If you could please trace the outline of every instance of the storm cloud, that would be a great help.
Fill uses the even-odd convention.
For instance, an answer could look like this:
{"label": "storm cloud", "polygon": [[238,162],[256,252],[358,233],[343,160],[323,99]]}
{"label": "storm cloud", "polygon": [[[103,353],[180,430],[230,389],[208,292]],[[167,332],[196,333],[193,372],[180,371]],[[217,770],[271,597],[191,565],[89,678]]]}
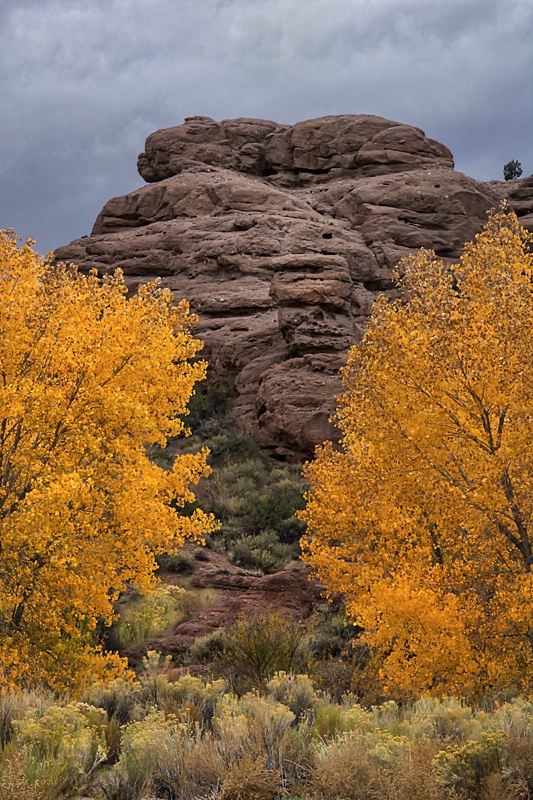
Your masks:
{"label": "storm cloud", "polygon": [[481,180],[501,179],[503,164],[516,157],[528,175],[533,171],[533,2],[527,0],[231,0],[2,0],[0,7],[0,74],[2,97],[0,113],[0,227],[13,227],[21,237],[34,236],[42,253],[89,232],[96,216],[108,198],[130,191],[143,183],[136,171],[136,159],[149,132],[181,123],[185,117],[199,114],[221,119],[243,116],[265,118],[287,123],[329,114],[352,113],[375,114],[418,127],[453,150],[457,169]]}

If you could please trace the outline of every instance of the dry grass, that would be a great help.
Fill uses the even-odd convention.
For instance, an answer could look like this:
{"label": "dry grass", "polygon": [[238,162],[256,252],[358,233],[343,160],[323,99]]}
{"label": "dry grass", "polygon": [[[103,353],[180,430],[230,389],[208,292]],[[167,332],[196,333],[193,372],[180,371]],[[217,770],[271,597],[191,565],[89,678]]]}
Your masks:
{"label": "dry grass", "polygon": [[1,800],[43,800],[43,795],[39,786],[31,786],[28,780],[24,775],[22,753],[19,751],[12,750],[6,751],[0,756],[0,796]]}
{"label": "dry grass", "polygon": [[430,741],[422,741],[408,747],[403,756],[399,758],[393,769],[383,776],[383,800],[440,800],[451,800],[458,796],[455,790],[443,787],[440,777],[433,765],[433,759],[438,751],[440,745]]}
{"label": "dry grass", "polygon": [[268,770],[265,757],[258,757],[253,754],[249,753],[230,764],[223,781],[220,796],[220,800],[272,800],[279,795],[281,788],[281,773],[277,770]]}

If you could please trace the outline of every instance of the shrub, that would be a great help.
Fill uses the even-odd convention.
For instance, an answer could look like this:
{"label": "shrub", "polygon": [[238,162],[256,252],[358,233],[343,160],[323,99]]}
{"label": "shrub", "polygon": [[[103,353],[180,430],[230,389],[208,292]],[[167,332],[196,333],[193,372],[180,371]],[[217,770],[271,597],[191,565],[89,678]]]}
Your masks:
{"label": "shrub", "polygon": [[258,533],[266,529],[283,530],[284,542],[290,542],[300,538],[305,530],[305,524],[296,519],[295,512],[305,507],[305,501],[303,496],[304,486],[302,479],[285,477],[286,471],[274,470],[271,476],[272,485],[268,487],[266,491],[250,498],[244,511],[245,523],[251,533]]}
{"label": "shrub", "polygon": [[[265,451],[255,439],[242,436],[233,431],[219,433],[205,442],[210,447],[213,472],[211,479],[201,488],[205,496],[204,507],[222,523],[215,540],[220,548],[229,550],[234,563],[269,573],[281,568],[290,558],[290,550],[282,545],[295,544],[304,532],[306,526],[296,518],[295,511],[304,508],[303,493],[305,486],[297,468],[287,467],[281,468],[273,467]],[[258,538],[250,539],[250,535]]]}
{"label": "shrub", "polygon": [[13,723],[16,739],[22,750],[22,773],[30,784],[39,784],[46,786],[51,795],[58,797],[64,794],[74,792],[86,784],[96,767],[106,759],[105,735],[106,715],[102,709],[83,703],[78,703],[65,706],[53,705],[47,708],[41,715],[35,710],[28,712],[24,718]]}
{"label": "shrub", "polygon": [[19,750],[12,748],[6,748],[0,751],[0,797],[4,800],[47,800],[48,789],[41,783],[34,783],[32,787],[24,773],[23,758],[23,753]]}
{"label": "shrub", "polygon": [[31,692],[27,691],[25,692],[7,691],[0,694],[0,751],[10,741],[13,735],[13,725],[14,721],[22,719],[28,711],[32,710],[42,714],[46,708],[52,704],[53,700],[53,695],[43,692],[39,693],[35,691]]}
{"label": "shrub", "polygon": [[171,572],[179,574],[188,574],[192,573],[194,568],[193,559],[185,553],[178,553],[176,554],[158,556],[157,561],[159,566]]}
{"label": "shrub", "polygon": [[217,704],[224,694],[227,688],[225,680],[206,680],[190,675],[183,675],[179,680],[170,685],[170,694],[172,706],[167,704],[167,711],[170,710],[180,718],[179,707],[185,708],[197,721],[202,732],[211,728],[211,723]]}
{"label": "shrub", "polygon": [[252,692],[238,699],[225,694],[221,699],[213,719],[213,730],[222,741],[228,736],[229,730],[235,727],[238,737],[231,736],[234,752],[239,752],[239,747],[257,754],[266,754],[267,764],[270,769],[280,769],[282,765],[283,753],[287,740],[287,735],[295,721],[295,716],[287,707],[270,697],[264,698]]}
{"label": "shrub", "polygon": [[155,797],[174,798],[181,800],[198,800],[198,798],[214,798],[219,796],[218,791],[225,768],[225,764],[216,742],[208,735],[203,735],[188,730],[176,741],[162,742],[158,752],[152,779]]}
{"label": "shrub", "polygon": [[352,690],[353,686],[354,670],[354,665],[350,660],[346,660],[341,657],[327,658],[318,660],[311,658],[308,661],[308,671],[316,689],[324,693],[335,702],[340,703],[343,697]]}
{"label": "shrub", "polygon": [[493,715],[493,721],[497,728],[503,730],[508,736],[516,738],[533,738],[533,703],[530,699],[526,699],[521,697],[516,697],[497,708]]}
{"label": "shrub", "polygon": [[111,630],[108,639],[108,646],[119,649],[145,640],[156,635],[160,632],[189,618],[191,614],[216,604],[218,597],[216,591],[209,589],[190,591],[171,584],[159,585],[153,592],[143,596],[137,596],[123,606],[118,619]]}
{"label": "shrub", "polygon": [[108,637],[108,647],[115,649],[122,649],[133,644],[139,643],[176,623],[183,615],[183,605],[187,591],[177,586],[165,585],[159,585],[152,591],[143,596],[134,596],[122,606],[119,616]]}
{"label": "shrub", "polygon": [[[519,697],[490,712],[468,708],[452,697],[442,701],[423,698],[411,705],[388,701],[369,709],[361,708],[354,695],[346,695],[339,704],[315,691],[306,674],[275,673],[262,689],[238,697],[227,692],[225,683],[182,674],[175,682],[169,681],[168,658],[150,650],[145,660],[146,672],[136,684],[118,680],[110,686],[93,686],[89,702],[64,705],[35,697],[36,707],[13,724],[14,737],[0,752],[0,800],[54,800],[82,793],[115,800],[138,800],[156,797],[178,800],[249,798],[303,800],[527,800],[533,789],[533,729],[531,701]],[[101,770],[100,763],[106,753],[105,741],[113,742]]]}
{"label": "shrub", "polygon": [[275,573],[289,562],[291,555],[289,546],[280,543],[275,532],[266,529],[260,534],[253,536],[244,536],[232,543],[229,555],[231,562],[239,566],[259,569],[265,574]]}
{"label": "shrub", "polygon": [[259,758],[252,754],[247,753],[241,758],[234,761],[227,771],[223,781],[220,796],[222,800],[272,800],[279,794],[281,786],[281,771],[267,768],[265,757]]}
{"label": "shrub", "polygon": [[261,489],[268,473],[266,460],[260,458],[252,457],[245,460],[230,462],[215,468],[212,478],[206,486],[206,491],[208,498],[207,508],[214,514],[223,521],[238,518],[241,525],[244,512],[251,496],[256,496]]}
{"label": "shrub", "polygon": [[120,758],[107,780],[105,791],[109,800],[137,800],[150,786],[157,764],[159,753],[166,748],[175,748],[175,743],[178,727],[172,719],[166,719],[161,711],[153,711],[140,722],[132,722],[124,728],[122,739],[122,745]]}
{"label": "shrub", "polygon": [[319,739],[325,741],[339,734],[351,729],[344,709],[341,704],[329,702],[325,700],[318,704],[314,714],[312,731],[314,739]]}
{"label": "shrub", "polygon": [[278,613],[245,619],[243,617],[226,630],[227,641],[223,655],[212,665],[229,683],[233,690],[240,695],[252,688],[260,688],[278,672],[283,671],[288,673],[301,670],[305,662],[305,645],[307,634],[306,626],[290,617],[283,616]]}
{"label": "shrub", "polygon": [[306,712],[314,710],[318,703],[318,697],[308,676],[304,674],[289,674],[283,671],[274,674],[273,678],[267,683],[266,688],[268,695],[277,701],[288,707],[295,716],[296,720],[300,720]]}
{"label": "shrub", "polygon": [[234,383],[231,379],[225,378],[221,378],[206,386],[197,386],[190,398],[188,406],[189,410],[189,414],[184,417],[184,422],[189,426],[196,429],[203,423],[214,418],[219,419],[225,415],[229,409],[236,395]]}
{"label": "shrub", "polygon": [[138,718],[138,707],[141,701],[141,686],[138,682],[128,681],[123,678],[119,678],[105,683],[96,683],[83,696],[85,701],[92,705],[105,710],[109,720],[115,719],[121,727]]}
{"label": "shrub", "polygon": [[383,795],[383,790],[392,772],[408,749],[408,742],[404,739],[395,737],[385,731],[377,731],[364,734],[350,734],[342,736],[330,744],[318,745],[311,785],[312,791],[320,797],[336,799],[353,798],[360,800],[372,800]]}
{"label": "shrub", "polygon": [[480,712],[475,714],[473,709],[456,698],[447,698],[440,700],[427,697],[423,697],[410,706],[409,711],[404,713],[404,728],[409,730],[412,737],[423,737],[429,739],[448,739],[459,742],[478,739],[481,734],[484,725],[487,725],[487,716]]}
{"label": "shrub", "polygon": [[221,429],[219,433],[211,436],[207,441],[210,452],[210,463],[214,466],[220,466],[231,461],[250,459],[259,459],[267,464],[267,457],[258,440],[250,436],[244,436],[234,429],[230,429],[225,431]]}
{"label": "shrub", "polygon": [[170,469],[174,462],[175,456],[169,448],[163,447],[157,442],[145,447],[146,451],[146,454],[150,461],[165,469]]}
{"label": "shrub", "polygon": [[328,603],[323,605],[316,610],[313,617],[313,629],[309,642],[309,648],[313,656],[320,659],[330,658],[343,654],[349,657],[354,642],[361,631],[359,627],[348,620],[343,606],[339,609]]}
{"label": "shrub", "polygon": [[464,788],[469,786],[479,788],[491,773],[501,774],[508,758],[507,736],[501,731],[483,732],[478,741],[469,741],[459,745],[451,745],[436,755],[435,764],[440,771],[444,785],[459,788]]}
{"label": "shrub", "polygon": [[208,634],[198,638],[195,641],[188,651],[189,657],[189,661],[193,663],[206,663],[212,661],[223,653],[228,644],[226,632],[224,628],[219,628]]}
{"label": "shrub", "polygon": [[[381,771],[379,778],[380,788],[379,796],[391,800],[464,800],[464,795],[459,795],[449,787],[443,787],[439,774],[434,768],[432,761],[436,747],[435,742],[430,741],[422,742],[406,747],[405,751],[399,755],[392,770]],[[492,800],[520,800],[518,795],[507,795],[501,791]],[[488,796],[484,796],[483,800],[491,800]]]}

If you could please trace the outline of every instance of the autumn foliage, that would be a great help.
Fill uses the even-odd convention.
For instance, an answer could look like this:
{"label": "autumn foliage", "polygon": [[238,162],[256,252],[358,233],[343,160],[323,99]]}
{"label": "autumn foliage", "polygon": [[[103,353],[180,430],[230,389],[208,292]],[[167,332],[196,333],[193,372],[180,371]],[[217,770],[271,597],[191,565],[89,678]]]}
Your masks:
{"label": "autumn foliage", "polygon": [[171,470],[161,469],[146,456],[148,444],[165,445],[167,438],[185,430],[181,418],[196,381],[205,375],[205,363],[193,360],[202,345],[190,335],[194,320],[185,301],[173,306],[170,292],[153,283],[141,287],[136,295],[128,300],[120,271],[101,280],[95,273],[83,277],[73,268],[52,265],[33,251],[30,242],[20,248],[13,233],[3,232],[0,243],[0,688],[43,681],[54,687],[79,686],[96,677],[121,670],[120,659],[93,646],[96,626],[110,622],[115,598],[129,583],[146,590],[153,582],[154,553],[175,550],[188,537],[200,536],[213,528],[213,519],[199,511],[188,517],[178,511],[192,496],[190,485],[207,473],[205,452],[179,456]]}
{"label": "autumn foliage", "polygon": [[449,266],[427,250],[402,260],[398,269],[402,300],[377,300],[366,336],[352,348],[344,374],[344,395],[339,399],[338,420],[343,435],[341,453],[326,443],[306,470],[311,484],[305,516],[310,530],[303,544],[305,557],[331,592],[344,592],[351,617],[361,628],[381,690],[402,696],[425,693],[471,695],[521,690],[531,695],[533,676],[533,314],[533,259],[528,247],[532,238],[518,223],[515,215],[504,210],[492,215],[475,243],[467,244],[459,264]]}

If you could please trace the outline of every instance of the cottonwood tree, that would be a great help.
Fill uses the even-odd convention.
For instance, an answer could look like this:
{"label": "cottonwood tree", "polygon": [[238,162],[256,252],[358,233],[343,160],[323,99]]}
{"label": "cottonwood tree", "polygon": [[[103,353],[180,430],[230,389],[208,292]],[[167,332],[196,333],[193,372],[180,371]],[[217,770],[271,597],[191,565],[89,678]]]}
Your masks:
{"label": "cottonwood tree", "polygon": [[404,697],[422,692],[472,694],[520,689],[531,694],[533,673],[533,260],[529,249],[532,237],[519,225],[515,215],[504,210],[493,214],[475,243],[467,244],[459,263],[450,267],[428,250],[406,258],[398,266],[401,301],[377,300],[365,338],[351,349],[344,373],[344,393],[338,404],[338,422],[343,435],[341,453],[324,444],[306,471],[311,486],[305,516],[309,533],[303,541],[304,557],[331,592],[344,592],[350,617],[365,630],[362,636],[379,667],[381,689]]}
{"label": "cottonwood tree", "polygon": [[198,510],[188,517],[178,511],[192,496],[190,485],[207,473],[206,451],[178,456],[171,470],[162,469],[147,457],[146,446],[156,443],[164,447],[168,438],[184,431],[182,416],[196,381],[205,375],[206,364],[193,360],[202,345],[190,335],[194,320],[185,301],[173,306],[170,292],[153,283],[142,286],[134,297],[127,299],[121,272],[99,279],[96,272],[84,277],[73,268],[49,263],[34,252],[30,241],[20,247],[13,232],[2,232],[0,239],[0,688],[43,682],[55,688],[80,686],[95,677],[117,673],[124,666],[119,658],[94,646],[94,632],[99,622],[110,623],[115,599],[128,584],[145,591],[153,583],[155,553],[175,550],[188,537],[201,536],[214,528],[214,520]]}

